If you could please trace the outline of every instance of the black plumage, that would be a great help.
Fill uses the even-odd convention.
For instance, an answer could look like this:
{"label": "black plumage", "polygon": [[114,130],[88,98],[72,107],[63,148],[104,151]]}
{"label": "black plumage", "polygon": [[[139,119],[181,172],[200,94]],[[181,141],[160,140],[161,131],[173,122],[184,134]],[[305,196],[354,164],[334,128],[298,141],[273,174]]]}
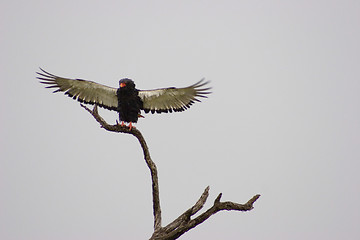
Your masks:
{"label": "black plumage", "polygon": [[131,80],[126,78],[119,81],[120,88],[117,89],[118,106],[117,110],[119,113],[119,117],[121,121],[128,122],[132,122],[136,123],[140,114],[140,109],[143,109],[143,103],[138,94],[139,91],[135,88],[135,83]]}
{"label": "black plumage", "polygon": [[48,85],[46,88],[55,88],[54,92],[63,92],[74,99],[83,103],[94,104],[107,109],[119,112],[120,121],[130,123],[137,122],[141,109],[146,113],[178,112],[186,110],[195,102],[200,102],[199,98],[206,98],[209,93],[210,87],[202,87],[209,83],[202,80],[190,86],[182,88],[177,88],[173,87],[150,90],[137,90],[134,82],[127,78],[120,80],[119,84],[119,88],[114,88],[110,87],[90,81],[78,79],[70,79],[56,76],[41,69],[42,72],[37,72],[40,83]]}

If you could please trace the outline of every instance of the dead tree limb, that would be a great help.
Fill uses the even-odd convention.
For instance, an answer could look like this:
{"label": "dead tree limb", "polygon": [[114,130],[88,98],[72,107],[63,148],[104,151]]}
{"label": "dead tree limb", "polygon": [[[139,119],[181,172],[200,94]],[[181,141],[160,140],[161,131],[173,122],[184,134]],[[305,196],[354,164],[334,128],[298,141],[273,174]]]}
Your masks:
{"label": "dead tree limb", "polygon": [[153,208],[154,222],[154,232],[149,240],[170,240],[177,239],[186,232],[200,224],[217,212],[225,210],[246,211],[253,209],[253,204],[261,195],[256,195],[250,199],[247,203],[241,204],[228,201],[226,202],[221,202],[222,193],[220,193],[214,202],[213,206],[195,218],[192,218],[198,211],[202,209],[209,195],[209,185],[204,191],[196,203],[172,222],[162,228],[161,219],[161,211],[159,193],[159,189],[157,168],[150,156],[149,150],[145,140],[140,131],[133,127],[130,131],[128,127],[117,124],[113,125],[108,124],[98,113],[97,106],[96,104],[92,110],[81,104],[81,106],[87,110],[106,131],[130,134],[137,138],[143,150],[144,158],[147,165],[150,170],[152,181]]}

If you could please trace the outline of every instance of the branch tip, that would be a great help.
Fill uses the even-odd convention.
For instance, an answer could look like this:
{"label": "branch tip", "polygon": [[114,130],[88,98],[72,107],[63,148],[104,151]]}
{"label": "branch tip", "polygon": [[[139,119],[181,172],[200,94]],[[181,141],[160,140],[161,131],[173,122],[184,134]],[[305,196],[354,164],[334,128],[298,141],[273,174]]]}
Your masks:
{"label": "branch tip", "polygon": [[250,205],[252,206],[257,200],[257,199],[262,195],[258,194],[256,195],[249,200],[249,201],[245,204]]}
{"label": "branch tip", "polygon": [[220,193],[217,197],[214,202],[214,205],[220,203],[220,200],[222,196],[222,193]]}
{"label": "branch tip", "polygon": [[93,111],[93,113],[98,114],[98,109],[97,104],[94,104]]}

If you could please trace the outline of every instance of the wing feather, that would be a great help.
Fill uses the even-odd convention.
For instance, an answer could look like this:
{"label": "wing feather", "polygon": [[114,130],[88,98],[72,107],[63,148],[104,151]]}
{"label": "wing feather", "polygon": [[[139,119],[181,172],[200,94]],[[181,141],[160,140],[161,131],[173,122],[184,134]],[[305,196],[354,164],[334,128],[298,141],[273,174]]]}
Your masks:
{"label": "wing feather", "polygon": [[47,84],[46,88],[57,88],[53,93],[59,92],[63,92],[74,99],[84,103],[92,104],[96,104],[107,109],[112,110],[116,110],[118,106],[118,99],[116,93],[117,89],[93,82],[79,79],[70,79],[59,77],[55,75],[51,74],[40,68],[41,72],[37,72],[40,83]]}
{"label": "wing feather", "polygon": [[168,88],[164,88],[152,90],[139,90],[139,96],[143,102],[143,109],[146,113],[150,111],[153,113],[170,112],[174,111],[177,112],[183,111],[189,108],[192,104],[196,102],[200,102],[199,98],[207,98],[206,94],[210,94],[209,90],[212,89],[208,87],[204,88],[201,88],[210,82],[202,80],[190,86],[183,88],[173,88],[175,87]]}

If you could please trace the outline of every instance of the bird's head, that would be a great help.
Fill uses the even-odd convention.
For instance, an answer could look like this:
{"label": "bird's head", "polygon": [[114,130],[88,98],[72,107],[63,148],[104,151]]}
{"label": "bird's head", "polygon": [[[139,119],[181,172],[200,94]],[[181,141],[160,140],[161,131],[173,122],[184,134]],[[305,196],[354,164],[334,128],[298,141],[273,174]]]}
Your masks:
{"label": "bird's head", "polygon": [[120,89],[121,88],[129,88],[127,89],[135,88],[135,84],[131,79],[125,78],[123,80],[122,78],[119,82]]}

